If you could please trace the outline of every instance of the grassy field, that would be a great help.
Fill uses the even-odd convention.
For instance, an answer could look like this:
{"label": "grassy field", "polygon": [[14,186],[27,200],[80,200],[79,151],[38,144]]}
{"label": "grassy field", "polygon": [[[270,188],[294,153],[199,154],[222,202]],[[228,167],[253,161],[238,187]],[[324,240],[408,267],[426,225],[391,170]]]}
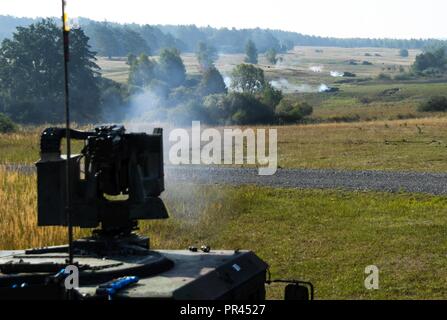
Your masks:
{"label": "grassy field", "polygon": [[[440,172],[447,171],[447,118],[432,118],[385,121],[358,122],[352,123],[336,123],[271,127],[278,129],[278,162],[280,167],[287,168],[316,168],[386,170],[407,170]],[[13,134],[0,134],[0,164],[15,163],[22,163],[31,164],[39,159],[39,134],[42,128],[28,128]],[[81,145],[76,144],[74,151],[80,150]],[[166,153],[170,145],[166,140]],[[167,139],[168,131],[165,136]]]}
{"label": "grassy field", "polygon": [[278,149],[279,165],[286,168],[319,168],[387,170],[435,171],[447,171],[447,164],[445,160],[447,156],[447,118],[427,118],[406,120],[327,124],[279,127],[278,132]]}
{"label": "grassy field", "polygon": [[[259,55],[259,66],[264,69],[268,78],[283,77],[298,77],[305,76],[307,83],[320,83],[325,81],[338,80],[330,76],[330,71],[351,72],[358,74],[361,77],[367,77],[376,76],[383,71],[392,74],[397,74],[400,66],[407,69],[413,62],[416,55],[421,52],[418,50],[410,50],[410,54],[408,58],[403,58],[398,55],[398,49],[376,48],[344,48],[322,47],[296,47],[287,53],[278,55],[284,60],[275,66],[269,64],[264,55]],[[119,82],[123,82],[127,81],[127,73],[129,68],[126,62],[125,58],[117,58],[109,59],[105,57],[99,57],[97,63],[101,67],[103,76],[107,77]],[[225,75],[229,74],[236,65],[244,62],[244,54],[220,54],[215,66]],[[199,65],[194,53],[184,53],[182,56],[186,69],[189,74],[199,74]],[[321,72],[313,72],[310,68],[316,66],[321,68]],[[351,60],[355,61],[359,64],[355,65],[347,63]],[[363,65],[363,60],[372,63],[372,65]],[[322,50],[322,52],[316,52],[317,49]],[[364,56],[369,53],[372,56]]]}
{"label": "grassy field", "polygon": [[[169,186],[163,196],[172,217],[167,221],[146,222],[141,225],[141,233],[150,235],[152,244],[156,248],[186,248],[190,245],[208,244],[213,248],[231,249],[248,248],[253,250],[269,263],[273,277],[298,278],[312,281],[316,287],[316,298],[321,299],[412,299],[447,298],[445,289],[447,241],[445,237],[447,230],[447,198],[423,195],[309,190],[287,190],[252,187],[225,188],[214,186]],[[66,232],[59,228],[36,228],[35,210],[36,206],[35,176],[7,172],[0,170],[0,249],[58,244],[66,242]],[[367,265],[377,265],[380,270],[380,290],[368,291],[363,287],[364,270]],[[275,286],[268,289],[268,298],[281,298],[282,286]],[[77,229],[76,236],[82,235]]]}

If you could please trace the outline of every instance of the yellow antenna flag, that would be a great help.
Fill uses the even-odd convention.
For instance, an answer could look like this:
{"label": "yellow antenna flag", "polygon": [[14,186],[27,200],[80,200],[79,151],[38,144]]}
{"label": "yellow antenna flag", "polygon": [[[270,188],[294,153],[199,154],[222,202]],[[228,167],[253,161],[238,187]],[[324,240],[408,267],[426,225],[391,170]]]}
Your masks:
{"label": "yellow antenna flag", "polygon": [[65,0],[63,0],[63,27],[64,31],[69,32],[70,30],[69,19],[68,15],[66,11],[67,5],[67,1]]}

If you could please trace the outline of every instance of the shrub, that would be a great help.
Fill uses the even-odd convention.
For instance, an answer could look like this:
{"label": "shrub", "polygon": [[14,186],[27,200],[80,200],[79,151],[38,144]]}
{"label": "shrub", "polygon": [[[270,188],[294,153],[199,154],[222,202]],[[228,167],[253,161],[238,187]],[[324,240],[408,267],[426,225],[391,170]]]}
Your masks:
{"label": "shrub", "polygon": [[447,97],[443,96],[435,96],[437,97],[432,97],[428,100],[420,105],[418,109],[418,111],[425,112],[443,112],[447,111]]}
{"label": "shrub", "polygon": [[232,92],[232,93],[226,95],[222,94],[211,95],[206,97],[203,102],[204,108],[209,117],[210,121],[217,124],[236,124],[240,125],[273,123],[274,119],[274,113],[271,108],[252,95],[248,94]]}
{"label": "shrub", "polygon": [[203,106],[195,101],[190,101],[185,104],[178,105],[177,107],[173,108],[168,111],[168,118],[169,122],[179,126],[187,125],[191,125],[191,121],[201,121],[207,123],[209,122],[208,118],[204,110]]}
{"label": "shrub", "polygon": [[260,96],[260,101],[264,104],[268,106],[273,110],[279,103],[283,98],[283,95],[281,90],[276,89],[268,83],[267,83],[261,95]]}
{"label": "shrub", "polygon": [[361,119],[359,115],[355,114],[356,115],[335,116],[327,118],[327,122],[346,123],[353,122],[357,122]]}
{"label": "shrub", "polygon": [[0,133],[9,133],[15,131],[17,127],[11,119],[2,113],[0,113]]}
{"label": "shrub", "polygon": [[231,108],[234,112],[232,119],[233,123],[241,125],[252,124],[261,124],[272,123],[274,119],[274,113],[272,109],[263,103],[258,99],[252,95],[246,94],[233,93],[228,95]]}
{"label": "shrub", "polygon": [[409,51],[406,49],[402,49],[399,51],[399,55],[402,57],[408,57],[409,55]]}
{"label": "shrub", "polygon": [[410,73],[400,73],[402,74],[398,74],[394,76],[394,80],[402,81],[403,80],[411,80],[413,77],[414,76]]}
{"label": "shrub", "polygon": [[429,73],[444,72],[446,68],[447,62],[446,51],[443,47],[433,51],[429,51],[421,54],[417,56],[413,65],[413,69],[417,72],[423,72],[429,70]]}
{"label": "shrub", "polygon": [[373,102],[373,99],[370,97],[362,97],[358,100],[363,104],[369,104]]}
{"label": "shrub", "polygon": [[391,76],[387,74],[383,73],[380,73],[377,77],[378,80],[391,80]]}
{"label": "shrub", "polygon": [[282,99],[275,109],[275,113],[278,118],[280,122],[291,123],[299,121],[303,119],[303,118],[312,114],[313,110],[312,106],[305,102],[301,103],[295,101],[295,102],[284,99]]}

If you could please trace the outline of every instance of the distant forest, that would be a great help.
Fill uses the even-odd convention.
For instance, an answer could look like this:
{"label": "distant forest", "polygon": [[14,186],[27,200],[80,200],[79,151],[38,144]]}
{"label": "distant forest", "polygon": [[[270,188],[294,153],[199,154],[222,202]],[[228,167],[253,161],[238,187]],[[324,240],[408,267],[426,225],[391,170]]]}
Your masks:
{"label": "distant forest", "polygon": [[[159,53],[160,49],[169,47],[176,48],[183,52],[195,52],[200,42],[206,43],[222,53],[243,53],[248,40],[252,40],[261,54],[272,48],[279,52],[284,52],[298,45],[305,46],[350,47],[370,47],[391,48],[422,49],[447,42],[434,39],[411,39],[407,40],[395,39],[367,39],[357,38],[347,39],[311,36],[293,32],[265,29],[247,29],[200,27],[193,25],[153,25],[121,24],[109,22],[98,22],[84,18],[78,18],[79,24],[89,38],[92,49],[102,56],[125,56],[131,53],[137,55],[144,52],[149,55]],[[0,40],[11,37],[17,26],[27,26],[40,19],[22,18],[0,15]]]}

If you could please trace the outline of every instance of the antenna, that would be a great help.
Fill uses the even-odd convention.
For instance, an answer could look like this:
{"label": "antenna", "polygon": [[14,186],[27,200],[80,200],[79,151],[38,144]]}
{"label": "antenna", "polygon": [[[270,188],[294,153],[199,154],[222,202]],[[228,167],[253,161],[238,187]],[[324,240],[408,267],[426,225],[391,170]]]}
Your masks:
{"label": "antenna", "polygon": [[66,132],[66,153],[67,157],[66,166],[66,205],[65,209],[66,213],[68,230],[68,236],[69,264],[73,265],[73,227],[72,223],[71,200],[70,176],[71,150],[70,125],[69,93],[69,78],[68,73],[69,51],[69,33],[70,29],[68,21],[68,16],[65,11],[66,5],[66,0],[62,0],[62,20],[64,63],[64,75],[65,97]]}

